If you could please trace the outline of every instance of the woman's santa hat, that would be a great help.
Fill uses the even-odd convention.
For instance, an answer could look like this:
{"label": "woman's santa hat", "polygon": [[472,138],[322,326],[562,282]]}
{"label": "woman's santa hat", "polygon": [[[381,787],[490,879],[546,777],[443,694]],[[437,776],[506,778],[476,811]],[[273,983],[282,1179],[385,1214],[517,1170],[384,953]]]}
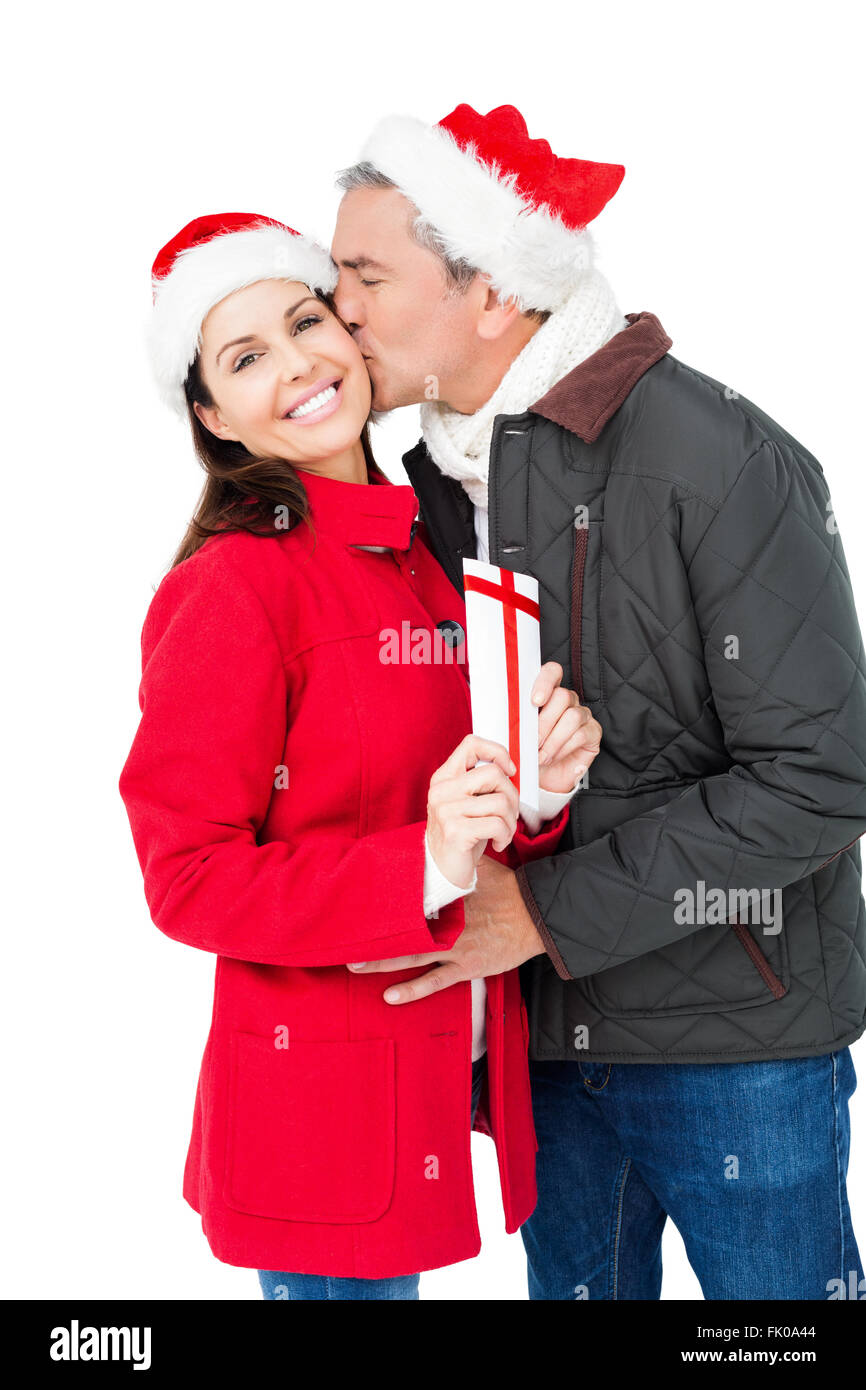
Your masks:
{"label": "woman's santa hat", "polygon": [[389,116],[379,123],[361,151],[360,160],[371,163],[400,189],[441,237],[448,255],[485,273],[502,299],[514,297],[521,309],[556,310],[575,289],[580,274],[592,264],[592,242],[586,228],[620,187],[625,171],[623,166],[555,156],[545,139],[530,139],[524,119],[515,106],[503,105],[483,115],[463,103],[434,127],[409,116]]}
{"label": "woman's santa hat", "polygon": [[225,213],[195,218],[159,251],[151,270],[154,306],[149,342],[153,370],[162,398],[182,415],[186,413],[184,383],[201,345],[200,328],[210,309],[233,292],[257,282],[269,279],[303,282],[312,291],[331,293],[337,284],[338,271],[328,252],[321,245],[279,222],[255,214]]}

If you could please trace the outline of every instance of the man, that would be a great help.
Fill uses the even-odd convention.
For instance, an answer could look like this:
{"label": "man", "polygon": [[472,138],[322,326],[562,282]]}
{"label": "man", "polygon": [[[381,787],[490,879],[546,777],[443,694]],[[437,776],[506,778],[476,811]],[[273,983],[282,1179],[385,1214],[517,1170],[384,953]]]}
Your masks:
{"label": "man", "polygon": [[748,400],[670,355],[672,341],[653,313],[620,315],[611,287],[594,267],[588,225],[620,186],[622,167],[556,157],[508,105],[484,115],[462,105],[436,126],[401,117],[383,120],[340,183],[344,191],[332,251],[340,271],[336,305],[367,358],[377,411],[420,402],[423,440],[404,460],[438,558],[461,591],[461,558],[472,555],[539,579],[543,660],[556,660],[605,733],[557,853],[514,872],[484,857],[458,944],[445,956],[376,963],[368,971],[429,962],[432,970],[388,992],[405,1005],[467,977],[521,966],[528,1007],[540,1201],[524,1230],[532,1299],[658,1299],[662,1226],[673,1218],[706,1298],[831,1298],[866,1290],[845,1190],[854,1071],[848,1047],[866,1027],[866,931],[858,838],[866,829],[866,670],[848,573],[823,471],[806,449]]}

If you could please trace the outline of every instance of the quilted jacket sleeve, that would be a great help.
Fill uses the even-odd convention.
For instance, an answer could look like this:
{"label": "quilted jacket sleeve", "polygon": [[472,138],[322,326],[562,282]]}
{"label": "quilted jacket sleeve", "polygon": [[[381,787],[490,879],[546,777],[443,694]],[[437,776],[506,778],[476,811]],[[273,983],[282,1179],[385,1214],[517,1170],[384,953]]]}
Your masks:
{"label": "quilted jacket sleeve", "polygon": [[444,907],[435,921],[426,921],[422,908],[425,820],[357,838],[344,833],[311,833],[292,845],[282,841],[258,842],[285,747],[288,690],[280,650],[261,601],[242,574],[195,556],[167,574],[151,604],[142,634],[141,721],[119,781],[144,879],[145,893],[154,923],[171,938],[220,955],[264,964],[318,966],[395,957],[450,948],[464,927],[462,900]]}
{"label": "quilted jacket sleeve", "polygon": [[695,782],[669,803],[625,822],[598,840],[518,869],[521,890],[558,974],[565,979],[594,974],[701,930],[701,925],[675,922],[675,894],[703,879],[707,889],[779,889],[816,871],[866,832],[866,675],[862,641],[845,560],[822,470],[787,445],[766,439],[744,464],[718,511],[701,535],[691,535],[685,512],[680,545],[687,568],[712,696],[732,765],[726,771]]}

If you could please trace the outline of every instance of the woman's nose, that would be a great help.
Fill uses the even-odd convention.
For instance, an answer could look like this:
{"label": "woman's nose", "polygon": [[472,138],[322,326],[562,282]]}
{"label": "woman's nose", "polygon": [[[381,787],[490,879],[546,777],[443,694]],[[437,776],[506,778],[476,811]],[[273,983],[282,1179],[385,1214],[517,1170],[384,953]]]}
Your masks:
{"label": "woman's nose", "polygon": [[299,348],[292,345],[283,349],[280,365],[280,376],[286,381],[293,381],[304,378],[309,375],[312,363],[311,356]]}

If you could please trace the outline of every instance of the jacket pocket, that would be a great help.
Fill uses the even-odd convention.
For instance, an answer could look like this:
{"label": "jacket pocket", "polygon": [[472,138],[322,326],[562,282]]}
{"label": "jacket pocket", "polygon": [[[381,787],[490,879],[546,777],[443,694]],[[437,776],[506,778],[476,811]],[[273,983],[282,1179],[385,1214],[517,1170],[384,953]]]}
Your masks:
{"label": "jacket pocket", "polygon": [[381,1039],[354,1041],[291,1041],[288,1049],[276,1049],[274,1037],[236,1031],[232,1034],[226,1171],[223,1196],[228,1207],[257,1216],[315,1223],[356,1223],[376,1221],[390,1206],[395,1178],[395,1068],[393,1040]]}
{"label": "jacket pocket", "polygon": [[788,986],[781,980],[774,970],[769,960],[762,950],[749,930],[747,924],[741,923],[735,918],[730,923],[731,929],[755,966],[767,987],[776,999],[781,998],[787,991]]}
{"label": "jacket pocket", "polygon": [[585,995],[603,1016],[618,1019],[636,1019],[723,1012],[762,1005],[785,996],[791,981],[785,928],[777,935],[766,935],[763,947],[752,932],[761,930],[735,921],[704,926],[671,945],[582,980]]}

